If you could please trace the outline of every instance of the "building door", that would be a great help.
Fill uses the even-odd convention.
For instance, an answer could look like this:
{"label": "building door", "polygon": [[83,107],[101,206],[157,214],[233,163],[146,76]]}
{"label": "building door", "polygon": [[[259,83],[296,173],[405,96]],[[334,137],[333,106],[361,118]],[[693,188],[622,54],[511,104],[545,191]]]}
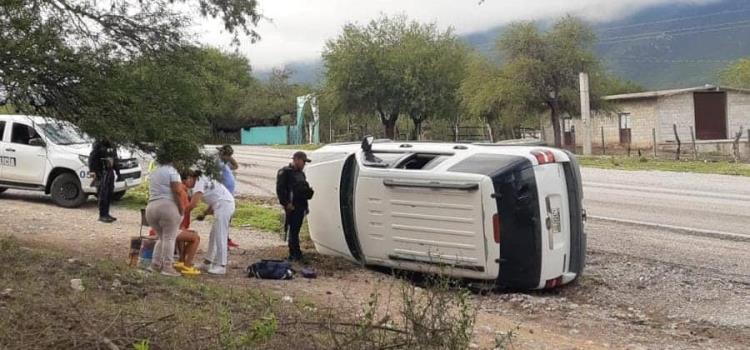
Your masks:
{"label": "building door", "polygon": [[695,92],[694,97],[696,138],[700,140],[708,140],[727,139],[727,134],[726,97],[726,92]]}
{"label": "building door", "polygon": [[572,122],[572,119],[566,118],[563,121],[563,133],[564,131],[563,144],[565,146],[569,146],[574,150],[576,145],[575,132],[575,127]]}
{"label": "building door", "polygon": [[619,138],[621,144],[630,144],[632,140],[631,135],[632,137],[631,130],[631,117],[630,113],[621,113],[619,116]]}

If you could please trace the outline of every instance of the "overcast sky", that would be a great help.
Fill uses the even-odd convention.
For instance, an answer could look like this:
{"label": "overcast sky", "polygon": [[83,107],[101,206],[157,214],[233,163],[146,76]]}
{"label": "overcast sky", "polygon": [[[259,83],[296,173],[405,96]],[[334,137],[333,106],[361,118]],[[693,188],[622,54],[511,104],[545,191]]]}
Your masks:
{"label": "overcast sky", "polygon": [[[239,49],[249,58],[254,70],[267,70],[274,67],[283,67],[285,63],[314,60],[318,58],[326,41],[337,36],[344,24],[352,22],[365,23],[381,14],[406,14],[409,18],[427,22],[436,22],[444,28],[452,26],[459,35],[482,31],[516,20],[532,20],[552,18],[571,13],[593,21],[607,21],[619,19],[646,7],[668,3],[704,4],[721,0],[487,0],[479,6],[479,0],[259,0],[261,13],[271,20],[261,22],[257,29],[262,37],[261,41],[252,45],[245,39]],[[220,25],[215,21],[207,21],[196,26],[196,30],[201,42],[229,49],[230,36],[218,29]]]}

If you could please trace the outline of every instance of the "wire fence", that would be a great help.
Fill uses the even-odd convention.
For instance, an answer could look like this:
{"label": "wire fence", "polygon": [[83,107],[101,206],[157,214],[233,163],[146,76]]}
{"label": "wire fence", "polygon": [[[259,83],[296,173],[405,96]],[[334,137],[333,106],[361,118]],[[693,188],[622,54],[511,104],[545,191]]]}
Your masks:
{"label": "wire fence", "polygon": [[[726,160],[738,162],[750,162],[750,130],[740,126],[734,132],[730,131],[724,138],[701,139],[696,137],[696,130],[691,126],[673,124],[669,127],[663,126],[661,131],[654,128],[637,130],[603,126],[592,131],[592,155],[611,155],[645,157],[657,159],[696,160],[716,161],[721,160]],[[564,130],[562,136],[563,148],[570,150],[577,154],[582,154],[582,144],[583,136],[572,126],[569,130]]]}

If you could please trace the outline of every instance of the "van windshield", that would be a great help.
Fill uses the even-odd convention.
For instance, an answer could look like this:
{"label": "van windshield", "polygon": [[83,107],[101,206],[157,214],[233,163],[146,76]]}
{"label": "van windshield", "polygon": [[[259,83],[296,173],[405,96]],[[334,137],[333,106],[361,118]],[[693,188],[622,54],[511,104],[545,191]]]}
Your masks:
{"label": "van windshield", "polygon": [[53,123],[37,124],[48,138],[54,143],[58,145],[86,144],[91,143],[91,139],[87,135],[71,124],[59,122],[55,122]]}

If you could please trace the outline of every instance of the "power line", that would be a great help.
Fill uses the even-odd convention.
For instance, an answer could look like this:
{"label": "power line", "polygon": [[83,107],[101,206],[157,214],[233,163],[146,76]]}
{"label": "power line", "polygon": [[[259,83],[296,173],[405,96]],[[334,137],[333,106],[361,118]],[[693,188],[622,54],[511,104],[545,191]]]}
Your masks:
{"label": "power line", "polygon": [[602,59],[605,61],[620,61],[642,63],[663,63],[686,64],[699,64],[716,63],[720,63],[724,64],[734,62],[734,60],[728,59],[669,59],[647,58],[618,57],[617,57],[606,57]]}
{"label": "power line", "polygon": [[648,37],[656,35],[673,34],[680,33],[680,32],[697,30],[710,29],[722,27],[725,27],[743,24],[750,23],[750,20],[741,20],[743,21],[728,22],[717,24],[710,25],[706,26],[700,26],[683,28],[679,28],[663,31],[658,31],[642,33],[631,34],[619,36],[615,36],[607,38],[600,40],[605,42],[608,41],[624,39],[632,39],[642,37]]}
{"label": "power line", "polygon": [[644,22],[628,25],[605,27],[599,30],[599,32],[604,32],[613,31],[621,29],[631,28],[651,25],[656,24],[670,23],[677,22],[685,20],[705,18],[710,17],[723,15],[728,14],[734,14],[742,12],[746,12],[750,11],[750,7],[745,9],[733,10],[729,10],[713,13],[693,16],[689,16],[677,18],[655,21],[648,22]]}
{"label": "power line", "polygon": [[645,33],[637,35],[625,36],[618,37],[601,40],[597,43],[604,45],[625,42],[642,40],[657,39],[666,36],[682,36],[686,35],[722,31],[750,27],[750,20],[746,21],[741,21],[711,26],[687,28],[677,30],[658,32]]}

